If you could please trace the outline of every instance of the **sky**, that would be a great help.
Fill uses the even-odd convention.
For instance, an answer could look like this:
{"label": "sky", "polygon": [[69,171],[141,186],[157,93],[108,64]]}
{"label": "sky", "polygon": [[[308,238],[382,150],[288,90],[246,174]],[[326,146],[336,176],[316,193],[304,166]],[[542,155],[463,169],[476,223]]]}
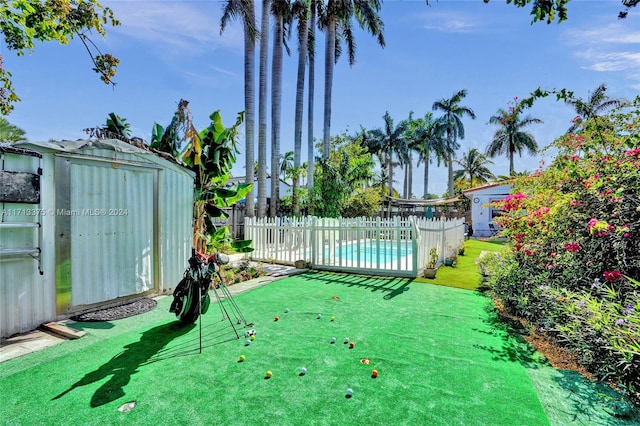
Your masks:
{"label": "sky", "polygon": [[[531,23],[530,8],[520,9],[501,0],[439,0],[427,6],[423,0],[386,1],[381,9],[386,46],[383,50],[370,34],[357,30],[356,63],[350,67],[346,56],[340,58],[334,72],[331,135],[383,127],[383,116],[387,110],[397,123],[410,115],[423,116],[437,100],[447,99],[462,88],[469,92],[460,104],[472,108],[477,119],[463,118],[465,132],[457,158],[472,147],[484,152],[497,127],[487,121],[516,97],[523,98],[539,87],[548,90],[566,88],[585,100],[596,87],[605,82],[609,97],[633,99],[640,94],[640,8],[632,9],[625,21],[616,17],[622,6],[620,0],[571,0],[567,20],[560,24]],[[208,126],[208,115],[219,109],[225,124],[234,124],[237,112],[244,110],[243,39],[241,23],[232,23],[221,36],[219,25],[223,2],[207,0],[181,1],[101,1],[113,10],[122,25],[108,28],[107,38],[93,37],[100,49],[121,59],[114,87],[106,86],[98,78],[79,39],[65,46],[50,43],[37,45],[32,54],[18,57],[0,42],[5,68],[13,74],[14,87],[22,100],[7,119],[24,130],[29,141],[39,141],[87,138],[83,128],[102,126],[111,111],[127,119],[133,134],[149,141],[154,122],[167,126],[181,98],[187,100],[198,130]],[[537,102],[527,113],[545,122],[527,127],[542,148],[568,130],[576,111],[550,97]],[[291,56],[284,59],[281,137],[281,152],[293,150],[295,93],[297,64],[296,41],[290,40]],[[314,137],[322,141],[324,81],[323,64],[324,36],[317,32]],[[433,164],[429,174],[429,193],[441,195],[447,190],[446,167]],[[524,155],[515,161],[515,171],[533,171],[552,154]],[[508,158],[495,157],[490,168],[495,175],[508,175]],[[424,191],[422,166],[414,170],[413,194],[420,199]],[[232,175],[244,176],[244,139],[242,135],[238,160]],[[307,159],[306,109],[302,158]]]}

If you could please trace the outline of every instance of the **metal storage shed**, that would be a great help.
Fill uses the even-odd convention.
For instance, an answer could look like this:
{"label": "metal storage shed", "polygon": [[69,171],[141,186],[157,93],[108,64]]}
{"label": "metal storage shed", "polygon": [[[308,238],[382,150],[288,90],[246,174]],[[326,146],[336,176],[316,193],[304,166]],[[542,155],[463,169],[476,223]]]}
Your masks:
{"label": "metal storage shed", "polygon": [[[13,148],[25,148],[41,156],[40,197],[39,204],[18,204],[2,201],[2,223],[15,222],[36,224],[39,236],[24,248],[39,252],[36,260],[26,253],[12,255],[0,263],[0,331],[2,337],[34,329],[42,323],[96,306],[145,294],[160,292],[173,288],[181,278],[192,246],[192,227],[194,174],[171,159],[117,140],[16,143]],[[0,226],[2,238],[1,248],[17,250],[24,233],[8,232]],[[4,152],[3,169],[25,168],[25,155]]]}

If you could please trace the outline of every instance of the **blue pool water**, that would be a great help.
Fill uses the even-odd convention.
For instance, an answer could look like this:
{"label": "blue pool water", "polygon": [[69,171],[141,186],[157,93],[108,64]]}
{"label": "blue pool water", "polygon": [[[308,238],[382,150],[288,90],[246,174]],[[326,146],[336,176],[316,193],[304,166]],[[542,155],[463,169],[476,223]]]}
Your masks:
{"label": "blue pool water", "polygon": [[400,258],[402,258],[412,254],[412,247],[403,244],[398,249],[397,243],[380,243],[379,247],[375,242],[371,245],[359,245],[355,244],[339,247],[335,247],[330,254],[329,248],[325,250],[324,254],[326,258],[332,253],[335,257],[351,261],[356,261],[358,260],[366,262],[378,262],[378,254],[381,262],[385,263],[396,261]]}

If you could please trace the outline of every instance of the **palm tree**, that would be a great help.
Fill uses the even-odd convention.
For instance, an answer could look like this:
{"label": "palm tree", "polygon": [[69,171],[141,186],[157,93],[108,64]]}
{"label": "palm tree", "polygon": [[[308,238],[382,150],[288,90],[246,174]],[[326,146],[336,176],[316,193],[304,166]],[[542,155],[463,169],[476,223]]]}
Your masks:
{"label": "palm tree", "polygon": [[493,158],[498,155],[507,154],[510,165],[509,169],[510,175],[514,175],[514,162],[513,158],[516,151],[520,156],[523,150],[527,150],[532,155],[536,153],[538,149],[537,143],[533,135],[522,130],[525,127],[530,124],[543,122],[542,120],[528,116],[520,119],[519,114],[519,108],[509,108],[508,111],[501,108],[495,116],[490,117],[489,123],[501,126],[495,133],[487,148],[486,153],[487,156]]}
{"label": "palm tree", "polygon": [[[610,109],[623,107],[628,105],[630,103],[625,99],[621,98],[617,99],[613,99],[606,95],[606,85],[603,83],[596,88],[593,92],[589,94],[586,101],[580,98],[569,98],[564,101],[573,107],[577,113],[584,120],[591,118],[595,118],[599,116]],[[574,132],[577,127],[577,123],[569,128],[569,132]]]}
{"label": "palm tree", "polygon": [[[255,9],[253,0],[227,0],[224,7],[220,23],[220,33],[222,34],[228,22],[233,18],[238,18],[242,19],[244,30],[244,89],[245,111],[245,147],[246,183],[254,184],[254,175],[253,168],[249,166],[254,163],[255,127],[255,41],[258,34],[255,21]],[[246,198],[246,208],[245,215],[248,217],[254,217],[254,195],[253,188],[248,194]]]}
{"label": "palm tree", "polygon": [[278,168],[280,176],[284,179],[291,178],[292,171],[295,169],[294,156],[294,151],[288,151],[279,156],[280,160],[279,168]]}
{"label": "palm tree", "polygon": [[308,112],[307,145],[308,154],[307,165],[307,188],[310,194],[314,185],[314,164],[315,160],[314,149],[314,130],[313,126],[314,114],[315,63],[315,34],[316,18],[320,3],[316,0],[310,0],[310,11],[308,28],[309,32],[308,37],[309,82],[308,101]]}
{"label": "palm tree", "polygon": [[25,131],[18,127],[10,123],[4,118],[0,117],[0,142],[5,143],[13,143],[25,141],[27,140]]}
{"label": "palm tree", "polygon": [[428,189],[429,179],[429,166],[435,158],[438,167],[445,156],[447,141],[444,135],[444,128],[438,120],[433,120],[431,112],[427,112],[423,118],[416,120],[417,124],[415,129],[416,149],[419,155],[417,164],[418,168],[422,162],[425,165],[423,186],[424,185],[423,199],[429,199]]}
{"label": "palm tree", "polygon": [[[271,170],[277,170],[279,166],[280,154],[280,134],[281,112],[283,48],[285,44],[285,22],[290,22],[290,5],[288,0],[272,0],[271,7],[271,12],[274,17],[273,59],[272,68],[272,76],[271,99],[272,104],[271,117]],[[272,181],[271,190],[270,216],[275,217],[277,213],[279,200],[280,200],[279,185],[274,185]]]}
{"label": "palm tree", "polygon": [[328,158],[330,149],[330,135],[331,113],[332,89],[334,65],[337,58],[336,53],[339,49],[338,38],[343,37],[346,41],[350,66],[355,63],[355,43],[352,25],[352,18],[355,18],[361,28],[376,36],[379,44],[384,48],[385,44],[383,33],[383,24],[378,14],[381,8],[381,0],[329,0],[325,3],[321,3],[321,26],[326,33],[325,56],[325,82],[324,105],[323,148],[323,157]]}
{"label": "palm tree", "polygon": [[266,214],[266,201],[267,197],[266,190],[267,168],[267,85],[268,63],[268,51],[270,12],[270,0],[263,0],[262,4],[261,27],[259,62],[259,89],[258,122],[258,161],[259,165],[258,170],[258,217],[264,217]]}
{"label": "palm tree", "polygon": [[[309,25],[309,13],[311,4],[309,0],[294,0],[292,7],[292,12],[298,23],[297,27],[298,31],[298,62],[296,88],[295,115],[294,126],[294,168],[301,168],[302,125],[304,108],[304,87],[306,66],[306,62],[308,54]],[[293,197],[293,210],[294,214],[299,214],[299,207],[296,197]],[[297,189],[293,187],[293,193]]]}
{"label": "palm tree", "polygon": [[418,143],[415,132],[419,121],[413,118],[413,111],[410,111],[408,118],[402,122],[405,132],[404,136],[405,140],[404,149],[399,155],[404,171],[403,198],[407,199],[411,197],[412,192],[413,166],[413,154],[417,149]]}
{"label": "palm tree", "polygon": [[406,122],[401,122],[398,126],[394,126],[394,122],[388,111],[383,115],[384,123],[384,130],[377,129],[370,132],[370,136],[373,140],[368,143],[369,146],[377,146],[380,152],[384,152],[384,157],[386,161],[386,165],[388,180],[388,195],[393,197],[393,157],[394,153],[400,156],[404,152],[406,143],[405,138],[406,126]]}
{"label": "palm tree", "polygon": [[478,151],[476,148],[468,149],[468,152],[464,154],[461,160],[457,160],[454,162],[463,168],[454,172],[456,180],[463,179],[468,175],[470,187],[474,188],[474,177],[478,183],[485,183],[491,179],[495,178],[492,172],[488,169],[487,165],[494,163],[490,160],[488,160],[486,156]]}
{"label": "palm tree", "polygon": [[461,101],[467,94],[466,88],[455,93],[451,98],[434,102],[432,109],[444,111],[444,116],[439,119],[443,125],[447,136],[446,158],[448,169],[448,196],[453,198],[454,188],[453,157],[455,156],[455,152],[460,146],[457,141],[459,139],[464,139],[464,126],[461,120],[463,116],[467,115],[475,120],[475,114],[471,108],[459,105]]}

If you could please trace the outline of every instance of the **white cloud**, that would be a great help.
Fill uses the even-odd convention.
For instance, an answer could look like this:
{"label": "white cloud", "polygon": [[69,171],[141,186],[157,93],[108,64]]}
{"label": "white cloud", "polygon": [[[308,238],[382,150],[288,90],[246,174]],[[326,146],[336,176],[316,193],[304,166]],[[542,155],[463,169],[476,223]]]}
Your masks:
{"label": "white cloud", "polygon": [[436,13],[431,13],[421,14],[420,18],[424,22],[422,27],[428,30],[449,33],[470,33],[480,30],[475,20],[470,17],[464,16],[464,14],[458,13],[434,12]]}
{"label": "white cloud", "polygon": [[619,71],[636,70],[640,69],[640,52],[623,51],[615,52],[607,52],[591,50],[586,52],[579,53],[578,56],[586,60],[590,63],[585,68],[594,71],[602,72],[611,71]]}
{"label": "white cloud", "polygon": [[112,9],[116,17],[121,21],[121,25],[109,30],[110,34],[121,34],[128,38],[148,43],[165,54],[177,53],[184,54],[195,54],[221,47],[243,51],[243,36],[241,24],[235,22],[231,23],[226,29],[224,34],[220,35],[221,2],[145,1],[112,1],[103,3]]}
{"label": "white cloud", "polygon": [[566,41],[573,46],[576,56],[584,62],[582,68],[597,72],[620,72],[632,88],[637,88],[637,71],[640,67],[640,32],[635,27],[631,28],[626,21],[622,21],[599,27],[586,29],[573,29],[566,32]]}
{"label": "white cloud", "polygon": [[578,45],[582,44],[589,45],[593,45],[606,43],[615,44],[640,44],[640,31],[631,28],[623,21],[618,23],[613,23],[602,27],[585,29],[574,29],[567,31],[570,43]]}

